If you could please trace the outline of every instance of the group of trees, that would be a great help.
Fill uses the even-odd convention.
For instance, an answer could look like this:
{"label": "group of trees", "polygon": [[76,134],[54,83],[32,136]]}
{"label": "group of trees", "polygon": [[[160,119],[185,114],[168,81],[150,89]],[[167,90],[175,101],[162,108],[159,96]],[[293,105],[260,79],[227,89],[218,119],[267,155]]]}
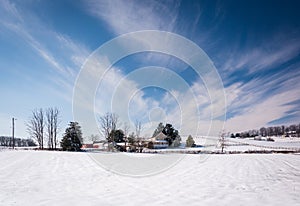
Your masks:
{"label": "group of trees", "polygon": [[[133,132],[128,136],[129,129],[129,125],[125,123],[123,129],[118,128],[119,120],[117,115],[113,113],[107,113],[99,117],[99,123],[102,133],[107,141],[109,145],[109,150],[113,150],[114,148],[118,148],[117,143],[125,142],[125,151],[126,149],[126,143],[134,148],[140,148],[144,147],[142,138],[140,137],[142,129],[142,123],[137,120],[134,125],[135,127],[135,133]],[[171,124],[166,124],[164,127],[163,123],[159,123],[158,127],[156,129],[153,134],[153,138],[160,133],[162,133],[166,136],[165,139],[171,147],[179,147],[181,139],[177,129],[176,131]]]}
{"label": "group of trees", "polygon": [[[36,146],[35,142],[31,139],[24,139],[18,138],[14,138],[14,145],[20,147]],[[13,145],[13,139],[12,137],[0,136],[0,146],[8,147],[12,147]]]}
{"label": "group of trees", "polygon": [[57,147],[58,141],[57,137],[60,123],[59,116],[59,110],[56,108],[51,108],[45,109],[39,108],[41,109],[36,109],[32,111],[32,115],[27,123],[27,130],[30,135],[30,137],[37,141],[38,145],[40,149],[44,149],[45,143],[46,141],[49,149],[56,149]]}
{"label": "group of trees", "polygon": [[[60,123],[59,116],[59,110],[55,108],[41,109],[32,110],[32,115],[27,123],[27,130],[31,137],[37,142],[40,149],[44,149],[46,145],[48,149],[57,149],[58,145],[58,132]],[[134,147],[143,148],[142,139],[140,136],[142,129],[142,124],[139,120],[135,122],[135,131],[128,135],[129,129],[129,125],[125,123],[122,129],[118,128],[119,119],[117,115],[113,113],[107,113],[99,117],[99,123],[102,133],[107,141],[108,143],[108,148],[114,150],[115,148],[119,149],[116,143],[121,143],[125,142],[125,151],[126,149],[126,144],[132,145]],[[79,151],[83,142],[81,128],[77,122],[70,122],[68,127],[67,127],[60,143],[61,149],[68,151]],[[161,122],[155,131],[154,130],[153,137],[162,132],[165,136],[165,139],[171,147],[179,147],[181,139],[177,129],[176,131],[170,123],[164,126]],[[98,137],[94,135],[90,138],[94,141],[98,139]]]}
{"label": "group of trees", "polygon": [[[41,109],[36,109],[32,111],[32,114],[29,120],[26,124],[27,126],[27,130],[31,138],[35,140],[38,143],[39,149],[44,149],[46,145],[48,149],[54,150],[58,149],[58,145],[59,143],[58,138],[58,134],[60,127],[60,123],[59,110],[56,108],[49,108],[45,109],[39,108]],[[81,128],[77,122],[70,122],[68,128],[66,128],[65,132],[62,139],[60,143],[62,150],[71,151],[79,151],[82,145],[82,135]]]}
{"label": "group of trees", "polygon": [[[128,124],[124,123],[123,129],[118,128],[119,124],[119,120],[118,115],[117,115],[113,113],[107,113],[99,117],[99,123],[101,131],[108,143],[108,150],[113,150],[116,148],[120,150],[126,150],[126,145],[127,143],[138,147],[140,139],[140,134],[142,129],[142,125],[140,121],[137,120],[135,123],[135,130],[136,134],[132,133],[128,136],[128,133],[130,128]],[[124,143],[125,141],[125,148],[121,148],[116,145],[116,143]]]}
{"label": "group of trees", "polygon": [[[49,149],[57,149],[58,145],[58,135],[60,123],[59,114],[59,110],[56,108],[50,108],[44,109],[40,108],[32,111],[32,115],[27,123],[27,130],[31,138],[37,142],[40,149],[43,149],[46,143]],[[108,143],[108,148],[114,150],[115,148],[119,149],[116,143],[121,143],[125,142],[125,152],[126,150],[126,143],[134,147],[143,147],[140,136],[142,129],[142,125],[140,121],[135,121],[135,131],[128,135],[129,129],[129,125],[125,123],[122,129],[118,128],[119,119],[117,115],[113,113],[107,113],[99,117],[99,123],[102,133],[107,141]],[[230,134],[232,138],[239,137],[245,138],[246,137],[254,137],[260,135],[265,137],[268,136],[291,136],[300,137],[300,123],[287,126],[279,126],[263,127],[258,130],[253,129],[248,131],[234,134]],[[66,130],[60,143],[61,149],[68,151],[79,151],[83,142],[81,128],[77,122],[70,122],[68,127]],[[164,140],[167,141],[170,147],[176,147],[180,146],[181,138],[178,131],[170,124],[159,123],[152,136],[155,137],[161,133],[165,135]],[[9,146],[11,143],[11,138],[4,137],[0,137],[0,146]],[[21,138],[18,145],[34,146],[36,144],[31,139],[22,141]],[[196,146],[192,136],[190,134],[186,141],[186,147],[192,147]],[[220,140],[222,151],[224,147],[224,134]],[[98,140],[99,136],[90,136],[92,141]]]}
{"label": "group of trees", "polygon": [[258,130],[255,130],[255,129],[239,133],[234,134],[230,134],[232,138],[237,137],[245,138],[246,137],[253,137],[258,136],[260,135],[264,137],[269,136],[289,136],[300,137],[300,122],[297,126],[297,124],[295,124],[287,126],[283,125],[281,126],[277,126],[263,127]]}

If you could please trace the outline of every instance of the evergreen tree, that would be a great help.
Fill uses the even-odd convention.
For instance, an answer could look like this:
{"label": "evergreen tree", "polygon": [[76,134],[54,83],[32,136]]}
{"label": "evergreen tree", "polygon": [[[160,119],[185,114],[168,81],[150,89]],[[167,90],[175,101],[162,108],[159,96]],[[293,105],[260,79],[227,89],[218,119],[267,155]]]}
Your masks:
{"label": "evergreen tree", "polygon": [[134,144],[136,140],[135,135],[133,132],[129,135],[128,140],[129,145],[130,144]]}
{"label": "evergreen tree", "polygon": [[163,131],[164,127],[163,123],[159,123],[157,128],[155,130],[152,136],[153,137],[157,136],[159,133]]}
{"label": "evergreen tree", "polygon": [[82,135],[81,128],[77,122],[71,122],[70,121],[69,126],[65,131],[65,133],[61,142],[61,146],[64,151],[80,151],[80,149],[82,145]]}
{"label": "evergreen tree", "polygon": [[189,135],[186,141],[186,147],[195,147],[195,142],[192,136],[190,135]]}
{"label": "evergreen tree", "polygon": [[179,134],[178,135],[178,130],[175,130],[171,124],[166,124],[166,125],[162,131],[162,133],[166,135],[167,137],[165,139],[167,142],[168,140],[169,146],[174,147],[179,147],[180,145],[181,138]]}
{"label": "evergreen tree", "polygon": [[124,137],[125,136],[123,131],[119,129],[117,130],[112,130],[109,135],[110,139],[111,139],[115,142],[119,143],[121,142],[125,142]]}

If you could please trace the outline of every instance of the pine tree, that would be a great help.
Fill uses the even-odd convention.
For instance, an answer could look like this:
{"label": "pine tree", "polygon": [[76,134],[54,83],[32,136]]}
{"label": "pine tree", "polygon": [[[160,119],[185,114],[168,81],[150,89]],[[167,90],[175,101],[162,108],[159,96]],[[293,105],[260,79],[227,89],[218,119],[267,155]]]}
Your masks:
{"label": "pine tree", "polygon": [[61,142],[61,146],[64,151],[78,151],[82,150],[80,149],[82,145],[82,135],[81,128],[77,122],[71,122],[70,121],[69,126],[65,131],[65,133],[63,138]]}
{"label": "pine tree", "polygon": [[177,129],[176,131],[171,124],[166,124],[166,125],[163,130],[162,133],[167,136],[165,139],[165,140],[169,142],[168,143],[170,147],[178,147],[180,146],[181,138]]}
{"label": "pine tree", "polygon": [[163,131],[164,127],[163,123],[159,123],[158,127],[156,128],[152,136],[153,137],[157,136],[157,135]]}
{"label": "pine tree", "polygon": [[191,147],[195,146],[195,142],[192,136],[190,135],[189,135],[186,141],[186,147]]}
{"label": "pine tree", "polygon": [[110,139],[111,139],[115,142],[119,143],[121,142],[125,142],[124,137],[124,132],[122,130],[118,129],[119,130],[112,130],[109,135]]}

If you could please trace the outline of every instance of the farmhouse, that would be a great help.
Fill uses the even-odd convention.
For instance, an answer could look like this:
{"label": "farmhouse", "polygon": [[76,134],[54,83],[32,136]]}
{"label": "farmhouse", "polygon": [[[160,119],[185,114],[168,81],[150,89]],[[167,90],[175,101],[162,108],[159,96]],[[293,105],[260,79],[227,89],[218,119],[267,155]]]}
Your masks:
{"label": "farmhouse", "polygon": [[154,137],[151,138],[148,143],[148,148],[151,149],[164,149],[168,147],[169,146],[167,141],[165,140],[166,136],[167,135],[164,135],[161,131],[159,134]]}

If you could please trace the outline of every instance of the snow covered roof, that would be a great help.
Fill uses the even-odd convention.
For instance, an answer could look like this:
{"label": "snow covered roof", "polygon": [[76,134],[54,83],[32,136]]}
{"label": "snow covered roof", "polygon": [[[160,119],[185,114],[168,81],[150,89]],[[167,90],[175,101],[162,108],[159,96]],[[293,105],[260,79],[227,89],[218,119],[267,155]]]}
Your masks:
{"label": "snow covered roof", "polygon": [[154,141],[165,140],[165,139],[167,136],[161,132],[159,134],[154,137],[151,138],[151,141]]}

